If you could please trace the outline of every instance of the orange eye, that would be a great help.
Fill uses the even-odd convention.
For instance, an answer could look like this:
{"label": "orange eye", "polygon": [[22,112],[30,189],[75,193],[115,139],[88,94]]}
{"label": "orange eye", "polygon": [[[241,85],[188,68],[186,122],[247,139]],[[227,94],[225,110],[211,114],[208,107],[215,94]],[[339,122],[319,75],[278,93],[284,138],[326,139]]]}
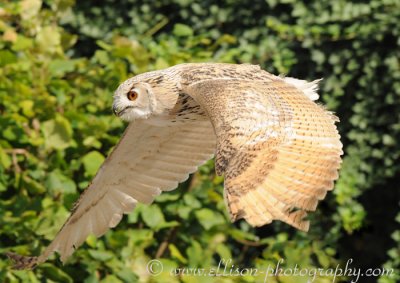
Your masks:
{"label": "orange eye", "polygon": [[127,98],[131,101],[133,101],[137,99],[138,95],[138,93],[134,90],[130,90],[127,94]]}

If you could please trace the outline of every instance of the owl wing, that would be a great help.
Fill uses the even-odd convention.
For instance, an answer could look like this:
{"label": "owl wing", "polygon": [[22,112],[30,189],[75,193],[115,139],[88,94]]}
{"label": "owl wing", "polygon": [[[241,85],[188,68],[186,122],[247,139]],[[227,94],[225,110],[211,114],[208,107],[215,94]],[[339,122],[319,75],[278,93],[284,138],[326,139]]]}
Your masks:
{"label": "owl wing", "polygon": [[217,173],[225,175],[225,198],[232,221],[244,217],[252,226],[260,226],[276,220],[281,220],[301,230],[308,231],[309,221],[304,220],[307,211],[314,211],[319,200],[323,199],[328,191],[333,188],[333,182],[338,176],[337,172],[341,164],[342,145],[335,125],[336,117],[311,100],[319,96],[311,94],[317,89],[316,84],[305,85],[305,81],[296,80],[293,84],[286,78],[276,77],[267,81],[255,81],[235,79],[215,79],[189,84],[184,87],[184,91],[195,99],[207,113],[213,125],[217,139],[217,144],[215,164]]}
{"label": "owl wing", "polygon": [[209,120],[205,116],[203,119],[193,120],[182,123],[176,123],[169,126],[159,126],[151,125],[142,120],[132,122],[127,128],[122,138],[114,150],[101,167],[90,185],[84,192],[76,203],[70,216],[55,238],[39,257],[25,257],[12,253],[7,254],[15,263],[14,267],[18,269],[32,268],[38,264],[44,262],[54,251],[58,251],[63,262],[83,243],[89,234],[93,234],[99,237],[119,223],[124,213],[128,213],[132,211],[138,201],[149,205],[160,192],[174,189],[202,164],[213,156],[215,149],[215,136]]}

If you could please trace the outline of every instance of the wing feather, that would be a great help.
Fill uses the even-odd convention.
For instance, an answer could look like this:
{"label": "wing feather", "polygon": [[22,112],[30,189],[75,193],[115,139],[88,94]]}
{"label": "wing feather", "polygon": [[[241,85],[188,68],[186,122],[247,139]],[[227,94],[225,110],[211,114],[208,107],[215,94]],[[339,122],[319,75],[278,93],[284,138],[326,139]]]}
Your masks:
{"label": "wing feather", "polygon": [[215,136],[212,126],[207,118],[172,124],[168,126],[158,126],[142,121],[134,121],[128,127],[118,145],[99,170],[92,183],[81,196],[68,219],[55,238],[39,257],[23,257],[10,253],[9,255],[15,262],[15,267],[20,269],[31,268],[46,260],[54,251],[58,251],[63,262],[84,242],[88,235],[92,233],[97,236],[103,235],[108,229],[116,226],[122,220],[122,215],[131,212],[138,202],[149,204],[163,191],[175,189],[179,183],[187,179],[190,173],[194,172],[197,168],[213,156],[215,149]]}

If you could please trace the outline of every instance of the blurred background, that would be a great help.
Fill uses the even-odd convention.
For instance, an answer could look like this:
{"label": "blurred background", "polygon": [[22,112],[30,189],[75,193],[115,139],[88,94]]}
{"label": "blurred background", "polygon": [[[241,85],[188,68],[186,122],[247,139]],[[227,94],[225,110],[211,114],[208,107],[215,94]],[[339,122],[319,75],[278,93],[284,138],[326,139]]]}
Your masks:
{"label": "blurred background", "polygon": [[[361,277],[358,282],[400,283],[400,162],[400,2],[396,0],[347,1],[309,0],[198,1],[190,0],[123,0],[119,1],[29,0],[18,1],[2,0],[0,7],[0,253],[11,251],[26,255],[38,255],[55,235],[67,217],[70,209],[120,137],[126,125],[111,114],[112,93],[120,82],[136,74],[185,62],[222,62],[258,64],[267,71],[309,80],[324,78],[320,87],[321,101],[340,118],[339,128],[345,152],[341,173],[334,189],[311,216],[311,230],[307,233],[299,232],[281,222],[255,229],[242,221],[231,224],[222,198],[223,178],[215,176],[213,161],[209,162],[175,191],[161,195],[152,206],[140,206],[114,229],[98,240],[90,236],[64,267],[56,256],[32,271],[12,271],[4,254],[0,256],[0,282],[263,282],[264,277],[238,276],[212,277],[172,276],[165,272],[157,276],[150,276],[146,271],[146,264],[151,259],[158,258],[167,270],[178,267],[216,268],[221,259],[232,259],[234,266],[263,268],[276,266],[280,258],[285,259],[281,267],[290,267],[335,269],[338,264],[343,268],[349,259],[353,259],[352,268],[393,269],[392,276]],[[308,277],[274,276],[268,278],[268,282],[310,282]],[[353,278],[346,276],[317,277],[313,282],[349,282]]]}

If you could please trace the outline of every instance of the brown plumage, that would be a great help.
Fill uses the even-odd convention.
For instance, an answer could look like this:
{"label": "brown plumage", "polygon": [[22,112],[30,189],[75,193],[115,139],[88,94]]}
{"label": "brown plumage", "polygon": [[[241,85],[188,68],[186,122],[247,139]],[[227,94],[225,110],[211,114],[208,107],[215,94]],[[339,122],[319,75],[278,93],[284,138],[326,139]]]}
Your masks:
{"label": "brown plumage", "polygon": [[225,199],[232,221],[243,218],[253,226],[261,226],[276,220],[280,220],[306,232],[310,222],[304,219],[308,211],[315,211],[317,204],[333,186],[341,162],[342,146],[335,124],[338,118],[312,101],[317,99],[317,81],[311,82],[275,76],[262,70],[258,66],[208,63],[178,65],[164,70],[146,73],[132,78],[121,84],[114,96],[113,112],[130,123],[119,143],[100,169],[89,188],[82,194],[68,219],[54,240],[40,257],[23,257],[9,252],[9,257],[15,260],[15,268],[31,268],[46,260],[51,253],[59,251],[63,263],[90,233],[100,236],[119,223],[123,214],[132,211],[138,201],[149,205],[160,192],[174,189],[201,165],[215,154],[216,172],[225,177]]}

